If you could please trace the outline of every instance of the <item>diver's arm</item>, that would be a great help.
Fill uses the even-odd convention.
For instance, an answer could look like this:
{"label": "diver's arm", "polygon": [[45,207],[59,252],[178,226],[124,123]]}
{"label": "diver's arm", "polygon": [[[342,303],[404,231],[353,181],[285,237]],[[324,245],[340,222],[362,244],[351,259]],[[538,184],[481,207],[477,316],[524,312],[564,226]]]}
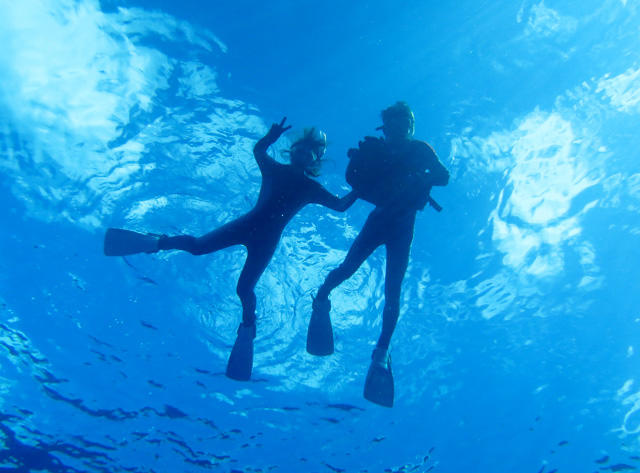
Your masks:
{"label": "diver's arm", "polygon": [[274,123],[266,135],[258,141],[254,147],[254,156],[261,170],[263,169],[265,162],[272,159],[267,153],[267,149],[274,143],[275,143],[284,132],[291,128],[291,125],[284,126],[287,117],[284,117],[280,123],[281,124]]}
{"label": "diver's arm", "polygon": [[357,194],[353,190],[341,198],[339,198],[328,191],[325,188],[318,184],[318,191],[312,203],[317,203],[335,211],[344,212],[357,200]]}
{"label": "diver's arm", "polygon": [[353,190],[347,194],[343,197],[339,199],[339,206],[333,209],[342,212],[346,211],[350,207],[354,204],[358,197],[355,191]]}
{"label": "diver's arm", "polygon": [[397,184],[397,187],[403,191],[391,199],[387,207],[391,208],[396,207],[407,206],[416,210],[423,210],[428,202],[437,212],[442,210],[439,204],[430,197],[430,191],[433,186],[447,186],[449,179],[449,173],[439,160],[432,147],[424,142],[419,142],[421,147],[420,153],[423,171],[412,173],[402,178],[401,184]]}
{"label": "diver's arm", "polygon": [[413,176],[414,183],[411,187],[414,195],[412,199],[417,210],[423,210],[428,202],[436,211],[441,211],[442,207],[430,197],[430,191],[433,186],[447,186],[449,179],[449,173],[439,160],[432,147],[428,144],[424,142],[420,142],[423,146],[423,152],[422,154],[426,171]]}
{"label": "diver's arm", "polygon": [[430,167],[429,172],[427,175],[431,186],[446,186],[449,181],[449,172],[442,164],[439,160],[436,160],[434,164]]}
{"label": "diver's arm", "polygon": [[431,152],[427,154],[427,159],[426,166],[429,172],[427,174],[430,186],[446,186],[449,181],[449,174],[448,170],[444,167],[431,147],[428,145]]}

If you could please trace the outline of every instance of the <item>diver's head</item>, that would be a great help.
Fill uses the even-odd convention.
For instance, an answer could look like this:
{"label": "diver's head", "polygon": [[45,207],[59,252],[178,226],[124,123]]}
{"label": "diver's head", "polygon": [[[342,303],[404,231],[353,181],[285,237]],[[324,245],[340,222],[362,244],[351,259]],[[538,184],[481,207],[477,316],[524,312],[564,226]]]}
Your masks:
{"label": "diver's head", "polygon": [[415,129],[415,118],[413,113],[409,106],[406,102],[400,101],[383,110],[381,114],[383,125],[380,127],[388,140],[395,142],[408,140],[413,138]]}
{"label": "diver's head", "polygon": [[289,151],[291,164],[295,167],[301,168],[306,173],[313,176],[318,176],[321,165],[321,159],[325,152],[327,144],[326,134],[322,131],[315,128],[304,129],[303,136],[292,144]]}

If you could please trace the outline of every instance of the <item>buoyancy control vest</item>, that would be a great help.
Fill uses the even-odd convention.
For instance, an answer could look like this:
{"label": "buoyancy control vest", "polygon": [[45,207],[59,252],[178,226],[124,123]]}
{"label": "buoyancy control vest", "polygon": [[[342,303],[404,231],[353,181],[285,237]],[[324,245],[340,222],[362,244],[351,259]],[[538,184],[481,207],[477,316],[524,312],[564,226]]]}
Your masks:
{"label": "buoyancy control vest", "polygon": [[[431,186],[426,172],[428,163],[435,157],[435,153],[427,143],[417,140],[409,141],[403,149],[394,150],[381,138],[367,136],[359,144],[358,148],[352,148],[347,152],[350,159],[346,172],[346,180],[357,193],[359,197],[377,206],[384,206],[389,203],[401,200],[406,200],[408,205],[417,209],[422,209],[430,200],[429,193]],[[433,153],[433,157],[426,154]]]}

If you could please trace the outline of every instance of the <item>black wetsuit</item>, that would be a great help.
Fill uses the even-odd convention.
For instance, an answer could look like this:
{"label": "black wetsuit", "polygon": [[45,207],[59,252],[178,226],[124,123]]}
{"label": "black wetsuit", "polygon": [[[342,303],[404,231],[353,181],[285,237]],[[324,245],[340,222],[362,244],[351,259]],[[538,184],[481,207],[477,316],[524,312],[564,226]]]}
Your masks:
{"label": "black wetsuit", "polygon": [[[416,213],[423,208],[427,202],[431,186],[443,186],[448,183],[449,173],[440,162],[432,148],[426,143],[414,140],[397,145],[385,143],[389,153],[389,159],[381,168],[378,187],[371,192],[384,196],[372,199],[377,205],[368,217],[361,231],[353,243],[342,264],[330,272],[318,293],[318,298],[327,297],[332,290],[354,274],[366,259],[381,245],[386,245],[385,304],[383,314],[383,328],[377,346],[387,350],[398,319],[400,306],[401,285],[408,265],[410,249],[412,243]],[[363,196],[372,190],[363,190],[359,195]],[[357,193],[361,191],[354,186]]]}
{"label": "black wetsuit", "polygon": [[335,210],[344,211],[356,198],[351,194],[340,199],[329,192],[319,183],[306,176],[302,170],[293,166],[278,163],[266,153],[268,147],[275,141],[267,135],[258,142],[254,149],[254,155],[262,174],[262,183],[257,203],[253,209],[246,214],[199,238],[187,235],[162,238],[159,243],[160,250],[177,249],[187,251],[195,255],[202,255],[235,245],[244,245],[247,249],[247,258],[237,285],[237,293],[242,302],[243,312],[243,323],[249,325],[255,323],[256,297],[254,291],[257,282],[274,254],[284,228],[294,215],[307,204],[316,203]]}

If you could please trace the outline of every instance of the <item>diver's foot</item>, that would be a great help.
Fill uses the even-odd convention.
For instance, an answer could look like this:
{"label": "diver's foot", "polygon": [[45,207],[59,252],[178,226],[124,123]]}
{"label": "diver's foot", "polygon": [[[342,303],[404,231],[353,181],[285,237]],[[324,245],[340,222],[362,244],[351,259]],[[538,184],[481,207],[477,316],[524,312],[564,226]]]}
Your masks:
{"label": "diver's foot", "polygon": [[334,344],[332,327],[330,317],[331,304],[328,297],[317,297],[313,299],[312,308],[312,313],[308,328],[307,339],[307,352],[316,356],[324,356],[331,355],[334,351]]}
{"label": "diver's foot", "polygon": [[331,303],[328,296],[323,297],[318,295],[313,299],[312,304],[312,308],[313,312],[317,312],[329,314],[331,310]]}
{"label": "diver's foot", "polygon": [[155,238],[156,240],[155,246],[148,251],[145,252],[148,253],[155,253],[161,250],[166,249],[167,249],[167,243],[169,239],[169,237],[165,234],[157,234],[149,233],[148,235]]}
{"label": "diver's foot", "polygon": [[366,378],[364,390],[364,396],[367,400],[385,407],[392,407],[394,400],[394,384],[391,366],[391,359],[386,349],[376,348],[372,354],[372,360]]}
{"label": "diver's foot", "polygon": [[376,347],[372,353],[372,360],[371,364],[374,364],[379,367],[386,370],[391,371],[391,358],[389,354],[387,349]]}
{"label": "diver's foot", "polygon": [[226,376],[232,379],[240,381],[248,381],[251,376],[253,360],[253,342],[256,336],[256,327],[255,323],[251,324],[247,324],[241,323],[238,329],[237,337],[228,360],[226,372]]}
{"label": "diver's foot", "polygon": [[239,326],[237,332],[238,337],[248,338],[252,340],[255,339],[257,331],[255,321],[250,323],[242,322]]}

